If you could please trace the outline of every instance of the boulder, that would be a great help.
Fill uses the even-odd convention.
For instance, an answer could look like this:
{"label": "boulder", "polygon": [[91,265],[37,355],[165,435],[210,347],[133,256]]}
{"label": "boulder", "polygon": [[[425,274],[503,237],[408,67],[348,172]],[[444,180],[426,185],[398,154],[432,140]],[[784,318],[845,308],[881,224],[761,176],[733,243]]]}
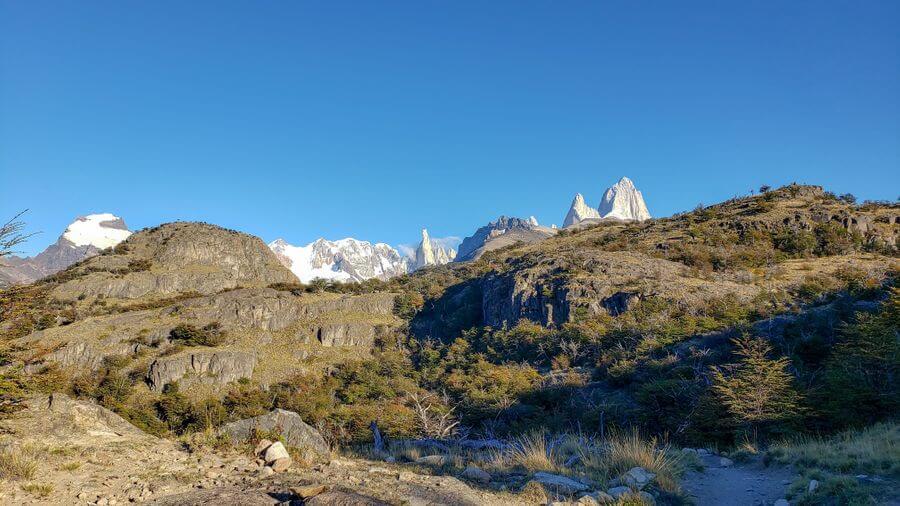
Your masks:
{"label": "boulder", "polygon": [[557,492],[566,495],[573,495],[579,492],[585,491],[590,487],[580,482],[564,476],[543,472],[538,472],[533,475],[534,480],[540,483],[546,488],[553,492]]}
{"label": "boulder", "polygon": [[270,467],[276,472],[283,472],[287,470],[291,466],[293,462],[290,457],[286,457],[282,458],[279,458],[270,464]]}
{"label": "boulder", "polygon": [[321,455],[327,455],[330,450],[322,435],[315,429],[304,422],[298,414],[285,410],[277,409],[267,414],[230,423],[221,427],[220,432],[226,435],[235,443],[249,440],[257,432],[275,432],[281,435],[287,445],[305,450],[309,450]]}
{"label": "boulder", "polygon": [[607,494],[615,499],[619,499],[621,496],[626,495],[632,493],[632,488],[625,486],[617,486],[607,490]]}
{"label": "boulder", "polygon": [[306,486],[291,487],[290,492],[300,499],[308,499],[315,496],[320,494],[328,490],[328,485],[308,485]]}
{"label": "boulder", "polygon": [[263,454],[263,458],[268,465],[274,462],[279,459],[286,458],[290,458],[290,456],[283,444],[280,442],[275,442],[268,447]]}
{"label": "boulder", "polygon": [[647,470],[641,467],[634,467],[625,473],[622,478],[622,481],[626,484],[638,490],[642,489],[654,479],[656,475],[647,471]]}
{"label": "boulder", "polygon": [[415,463],[422,465],[439,466],[443,466],[448,462],[448,458],[443,455],[428,455],[416,459]]}
{"label": "boulder", "polygon": [[482,483],[487,483],[491,481],[491,475],[473,464],[468,465],[462,474],[463,477],[470,480]]}
{"label": "boulder", "polygon": [[719,460],[719,465],[722,467],[730,467],[734,464],[733,460],[730,459],[725,457],[721,457]]}
{"label": "boulder", "polygon": [[808,488],[808,493],[813,493],[819,487],[819,483],[818,480],[813,479],[809,481]]}

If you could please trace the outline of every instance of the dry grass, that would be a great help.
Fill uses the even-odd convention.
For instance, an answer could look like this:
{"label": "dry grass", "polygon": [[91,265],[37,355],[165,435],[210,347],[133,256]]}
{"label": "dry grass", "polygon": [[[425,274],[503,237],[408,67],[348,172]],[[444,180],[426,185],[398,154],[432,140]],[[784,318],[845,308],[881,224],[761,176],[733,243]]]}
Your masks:
{"label": "dry grass", "polygon": [[514,468],[532,472],[541,471],[557,473],[562,471],[559,459],[559,452],[557,446],[550,442],[545,432],[541,431],[532,431],[514,439],[506,450],[492,452],[488,467],[500,470]]}
{"label": "dry grass", "polygon": [[59,469],[65,471],[70,471],[68,472],[74,471],[78,469],[83,465],[80,461],[71,461],[60,466]]}
{"label": "dry grass", "polygon": [[54,488],[52,484],[30,483],[21,485],[23,490],[39,498],[46,498],[53,492]]}
{"label": "dry grass", "polygon": [[853,474],[859,473],[872,474],[900,475],[900,423],[882,423],[860,430],[851,430],[829,438],[801,437],[774,445],[769,451],[769,456],[781,463],[791,463],[802,469],[819,469],[833,472]]}
{"label": "dry grass", "polygon": [[581,463],[589,473],[599,480],[606,482],[623,474],[634,467],[641,467],[655,474],[658,487],[666,492],[677,493],[680,489],[678,479],[684,468],[679,453],[672,451],[668,444],[655,438],[644,438],[636,431],[626,433],[614,433],[604,444],[585,447],[581,453]]}
{"label": "dry grass", "polygon": [[33,453],[29,448],[21,447],[13,447],[0,450],[0,479],[13,480],[21,479],[25,480],[33,478],[37,471],[37,464],[34,458]]}

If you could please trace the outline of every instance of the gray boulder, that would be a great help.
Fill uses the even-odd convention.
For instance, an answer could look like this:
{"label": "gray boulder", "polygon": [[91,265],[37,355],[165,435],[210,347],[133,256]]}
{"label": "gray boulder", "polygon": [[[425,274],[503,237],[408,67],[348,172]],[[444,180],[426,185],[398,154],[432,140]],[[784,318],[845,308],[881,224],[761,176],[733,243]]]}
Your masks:
{"label": "gray boulder", "polygon": [[275,432],[281,435],[287,445],[314,452],[321,455],[327,455],[330,450],[325,440],[317,430],[305,423],[299,415],[293,412],[280,409],[276,409],[267,414],[230,423],[221,427],[220,432],[227,435],[232,441],[236,443],[248,440],[257,432]]}
{"label": "gray boulder", "polygon": [[573,495],[579,492],[586,491],[589,487],[585,484],[567,477],[544,472],[538,472],[533,475],[534,480],[540,483],[546,488],[551,491],[560,493],[564,495]]}

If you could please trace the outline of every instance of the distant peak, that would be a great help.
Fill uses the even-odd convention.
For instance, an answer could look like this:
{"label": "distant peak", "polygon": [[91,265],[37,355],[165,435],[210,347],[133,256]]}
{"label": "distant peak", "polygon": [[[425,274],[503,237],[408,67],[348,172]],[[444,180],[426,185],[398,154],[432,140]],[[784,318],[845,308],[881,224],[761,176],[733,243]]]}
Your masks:
{"label": "distant peak", "polygon": [[67,227],[61,238],[67,241],[74,247],[91,246],[102,249],[114,246],[129,237],[131,233],[121,218],[111,213],[96,213],[79,217]]}

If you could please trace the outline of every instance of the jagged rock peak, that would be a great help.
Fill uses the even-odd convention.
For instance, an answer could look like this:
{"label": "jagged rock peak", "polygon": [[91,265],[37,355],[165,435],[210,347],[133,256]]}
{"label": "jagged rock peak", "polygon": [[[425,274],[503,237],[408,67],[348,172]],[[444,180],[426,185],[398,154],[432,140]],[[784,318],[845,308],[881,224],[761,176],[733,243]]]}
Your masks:
{"label": "jagged rock peak", "polygon": [[317,278],[341,281],[361,281],[372,278],[385,280],[395,276],[407,273],[410,269],[409,259],[404,257],[395,249],[384,243],[372,243],[351,238],[332,241],[321,238],[307,245],[299,247],[291,245],[282,239],[278,239],[270,243],[269,247],[284,266],[289,268],[302,282],[309,282]]}
{"label": "jagged rock peak", "polygon": [[454,249],[440,245],[432,241],[426,229],[422,228],[422,239],[417,248],[414,268],[417,269],[431,265],[443,265],[451,262],[456,258],[457,253]]}
{"label": "jagged rock peak", "polygon": [[[540,230],[544,231],[551,230],[540,226],[532,215],[529,219],[501,216],[496,220],[479,228],[473,235],[465,238],[461,243],[455,261],[465,261],[475,259],[480,253],[483,247],[491,240],[513,232],[519,233],[519,239],[525,242],[530,242],[539,238],[530,233]],[[546,237],[548,232],[540,232],[541,238]]]}
{"label": "jagged rock peak", "polygon": [[622,177],[616,184],[607,189],[598,207],[599,214],[603,218],[615,218],[625,220],[643,221],[652,218],[645,203],[641,193],[628,177]]}
{"label": "jagged rock peak", "polygon": [[592,208],[587,205],[583,196],[581,193],[577,193],[574,198],[563,223],[563,227],[574,225],[586,219],[593,219],[600,218],[600,214],[597,209]]}

